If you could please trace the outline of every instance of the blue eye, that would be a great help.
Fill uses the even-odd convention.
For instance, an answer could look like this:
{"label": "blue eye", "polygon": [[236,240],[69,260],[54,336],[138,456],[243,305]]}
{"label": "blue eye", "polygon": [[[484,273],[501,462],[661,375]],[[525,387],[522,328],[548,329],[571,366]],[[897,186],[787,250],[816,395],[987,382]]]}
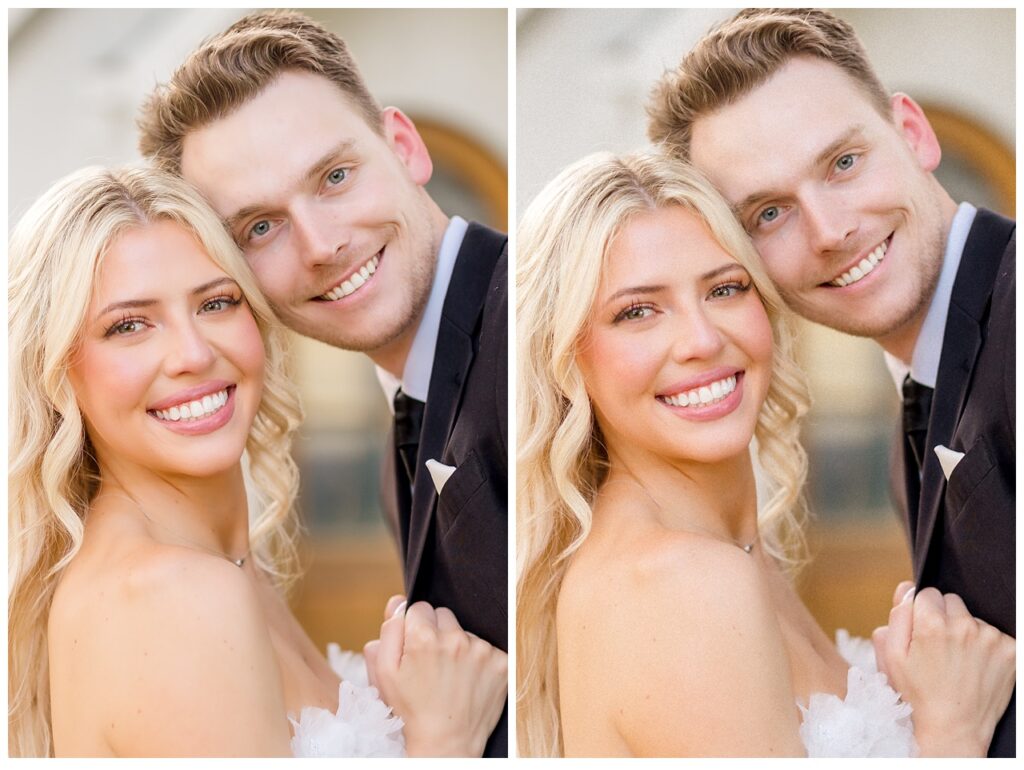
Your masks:
{"label": "blue eye", "polygon": [[251,227],[249,232],[250,236],[260,237],[268,233],[270,228],[270,222],[267,220],[260,220]]}
{"label": "blue eye", "polygon": [[348,170],[344,168],[339,168],[330,172],[327,177],[328,184],[335,185],[342,183],[347,178]]}
{"label": "blue eye", "polygon": [[780,214],[780,209],[776,206],[770,206],[761,211],[758,216],[759,222],[769,223],[777,219]]}
{"label": "blue eye", "polygon": [[852,154],[847,154],[840,157],[836,162],[835,167],[842,171],[848,170],[855,164],[856,156]]}

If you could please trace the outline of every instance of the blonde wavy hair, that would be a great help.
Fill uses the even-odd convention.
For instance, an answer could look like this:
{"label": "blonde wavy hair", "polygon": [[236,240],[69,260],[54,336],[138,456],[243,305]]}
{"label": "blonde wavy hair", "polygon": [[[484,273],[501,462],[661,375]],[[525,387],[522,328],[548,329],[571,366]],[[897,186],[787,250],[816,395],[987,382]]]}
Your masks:
{"label": "blonde wavy hair", "polygon": [[47,756],[53,753],[49,703],[47,621],[54,590],[62,571],[82,545],[85,515],[99,484],[98,470],[68,376],[69,361],[74,353],[96,279],[109,246],[124,232],[161,219],[179,222],[197,238],[212,261],[237,281],[255,318],[267,352],[264,391],[246,446],[250,484],[250,537],[254,558],[273,575],[282,590],[297,573],[294,504],[298,483],[297,468],[289,453],[293,432],[301,420],[300,406],[285,368],[286,348],[284,335],[250,270],[217,216],[183,180],[146,167],[110,170],[92,166],[57,181],[22,217],[9,239],[9,615],[8,619],[9,747],[10,756]]}
{"label": "blonde wavy hair", "polygon": [[635,214],[680,205],[704,221],[719,244],[748,270],[771,323],[774,351],[771,383],[756,426],[757,455],[768,491],[759,507],[758,528],[766,551],[789,568],[798,564],[804,550],[803,527],[806,511],[802,495],[808,462],[799,441],[799,420],[808,408],[807,389],[795,360],[788,312],[767,276],[750,241],[723,199],[697,171],[682,163],[653,153],[619,156],[603,153],[588,156],[564,170],[540,192],[524,213],[517,234],[517,431],[517,718],[519,750],[522,756],[561,756],[562,748],[559,707],[555,614],[558,594],[568,561],[590,533],[594,498],[607,472],[607,457],[576,358],[578,342],[586,329],[612,242]]}

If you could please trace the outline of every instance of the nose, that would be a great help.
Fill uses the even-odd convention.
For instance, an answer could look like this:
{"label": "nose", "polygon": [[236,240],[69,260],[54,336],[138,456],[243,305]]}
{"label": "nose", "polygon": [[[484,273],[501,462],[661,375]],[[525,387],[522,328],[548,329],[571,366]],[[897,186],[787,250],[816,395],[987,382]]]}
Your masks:
{"label": "nose", "polygon": [[333,264],[336,260],[336,255],[348,245],[347,228],[342,227],[324,210],[310,204],[297,206],[291,211],[291,222],[300,261],[308,267],[313,268],[327,264]]}
{"label": "nose", "polygon": [[189,319],[168,329],[171,336],[170,350],[166,358],[166,368],[169,376],[191,373],[200,373],[208,369],[216,359],[216,353],[208,338],[195,319]]}
{"label": "nose", "polygon": [[675,332],[675,342],[673,354],[676,361],[681,362],[713,358],[721,352],[724,344],[722,333],[709,313],[701,304],[682,318]]}
{"label": "nose", "polygon": [[856,228],[854,210],[837,193],[817,192],[806,195],[800,204],[811,244],[816,253],[825,253],[843,249]]}

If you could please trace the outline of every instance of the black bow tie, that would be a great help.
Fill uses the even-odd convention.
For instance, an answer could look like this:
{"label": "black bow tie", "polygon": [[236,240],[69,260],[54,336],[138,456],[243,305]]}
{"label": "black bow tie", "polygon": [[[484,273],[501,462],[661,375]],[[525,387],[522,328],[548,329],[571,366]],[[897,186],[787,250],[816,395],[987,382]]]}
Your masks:
{"label": "black bow tie", "polygon": [[919,473],[925,462],[926,439],[934,389],[917,382],[907,375],[903,383],[903,430],[910,444]]}
{"label": "black bow tie", "polygon": [[417,466],[418,449],[425,407],[425,403],[411,397],[399,389],[394,398],[394,427],[395,445],[400,455],[407,480],[410,486],[414,483]]}

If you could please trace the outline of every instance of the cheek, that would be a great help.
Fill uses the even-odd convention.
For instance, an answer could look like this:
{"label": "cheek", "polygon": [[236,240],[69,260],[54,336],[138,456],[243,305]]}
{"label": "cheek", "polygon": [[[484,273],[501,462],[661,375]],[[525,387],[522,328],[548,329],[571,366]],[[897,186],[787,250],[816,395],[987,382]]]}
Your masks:
{"label": "cheek", "polygon": [[648,334],[644,340],[640,335],[612,333],[591,335],[586,346],[576,358],[587,386],[587,390],[599,411],[609,414],[627,405],[637,396],[648,397],[661,364],[656,352],[658,347]]}
{"label": "cheek", "polygon": [[250,312],[246,312],[239,320],[236,328],[231,336],[233,355],[236,365],[246,377],[259,384],[261,389],[264,377],[266,356],[265,347],[255,320]]}
{"label": "cheek", "polygon": [[742,330],[743,334],[737,342],[752,363],[762,368],[765,373],[765,385],[767,389],[767,379],[770,373],[773,351],[772,329],[766,312],[759,300],[755,299],[744,311],[739,319],[736,328]]}

